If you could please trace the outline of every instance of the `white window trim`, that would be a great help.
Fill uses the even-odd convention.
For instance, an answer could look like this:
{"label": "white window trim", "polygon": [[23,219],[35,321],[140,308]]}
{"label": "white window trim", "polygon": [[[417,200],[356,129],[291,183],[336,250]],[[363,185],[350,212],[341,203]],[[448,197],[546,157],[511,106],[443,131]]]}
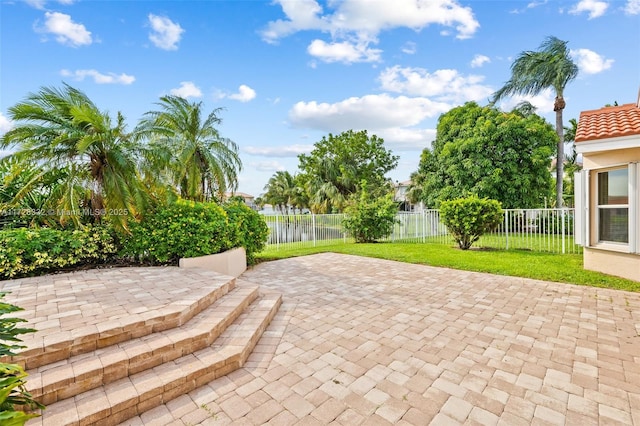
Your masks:
{"label": "white window trim", "polygon": [[[624,164],[619,164],[593,170],[595,173],[594,177],[596,198],[594,201],[595,214],[593,218],[595,226],[595,234],[597,241],[593,245],[589,244],[590,247],[599,249],[627,253],[638,253],[638,241],[640,241],[640,229],[636,229],[637,216],[638,212],[638,199],[637,195],[638,181],[637,163],[628,163]],[[609,205],[602,207],[598,204],[599,184],[599,180],[597,176],[599,173],[622,169],[627,167],[628,177],[628,204],[620,205]],[[600,232],[600,217],[599,212],[601,208],[628,208],[628,243],[612,242],[599,240]],[[586,242],[590,243],[590,237],[588,234]],[[586,202],[589,203],[588,196]],[[587,230],[591,227],[587,226]]]}
{"label": "white window trim", "polygon": [[637,162],[628,164],[629,182],[629,252],[632,253],[640,254],[640,189],[640,169]]}

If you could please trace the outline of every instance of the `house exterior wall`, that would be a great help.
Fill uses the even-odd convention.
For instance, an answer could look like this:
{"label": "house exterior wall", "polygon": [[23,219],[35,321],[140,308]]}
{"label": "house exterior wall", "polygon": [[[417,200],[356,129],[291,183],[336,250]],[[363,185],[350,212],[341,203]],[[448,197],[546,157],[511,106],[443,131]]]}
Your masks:
{"label": "house exterior wall", "polygon": [[610,167],[625,164],[632,162],[640,161],[640,138],[638,138],[638,148],[623,149],[597,153],[587,153],[583,154],[583,168],[589,170]]}
{"label": "house exterior wall", "polygon": [[640,281],[640,256],[636,254],[622,253],[611,251],[584,247],[584,268],[595,271],[618,276],[632,280]]}
{"label": "house exterior wall", "polygon": [[[618,149],[609,151],[590,153],[584,152],[583,157],[584,169],[591,171],[588,180],[589,219],[588,217],[589,237],[588,243],[584,248],[584,268],[618,276],[633,280],[640,281],[640,253],[629,253],[631,245],[602,244],[598,242],[597,225],[598,216],[597,201],[597,172],[623,166],[633,163],[640,162],[640,138],[637,138],[638,146],[634,148]],[[629,238],[637,241],[640,237],[640,189],[636,186],[634,195],[630,194],[629,203],[635,202],[635,207],[629,206]]]}

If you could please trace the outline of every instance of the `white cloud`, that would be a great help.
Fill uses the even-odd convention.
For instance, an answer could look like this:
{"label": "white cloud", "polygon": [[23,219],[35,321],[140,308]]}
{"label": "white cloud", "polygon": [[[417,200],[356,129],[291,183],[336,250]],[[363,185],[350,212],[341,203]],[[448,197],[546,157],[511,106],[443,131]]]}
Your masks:
{"label": "white cloud", "polygon": [[428,1],[412,0],[379,0],[374,2],[366,0],[329,1],[327,7],[335,6],[333,13],[322,15],[323,10],[316,0],[291,1],[287,0],[275,0],[275,3],[280,4],[287,19],[270,22],[262,34],[265,40],[273,41],[301,30],[317,30],[329,32],[332,34],[351,33],[374,37],[383,30],[401,27],[406,27],[418,30],[433,24],[456,28],[458,38],[462,39],[472,37],[480,25],[474,17],[471,8],[462,6],[455,0],[432,0]]}
{"label": "white cloud", "polygon": [[263,172],[271,172],[284,171],[287,169],[283,165],[276,161],[262,161],[258,162],[252,162],[249,164],[252,169]]}
{"label": "white cloud", "polygon": [[86,45],[90,45],[92,42],[91,32],[86,29],[84,25],[72,21],[70,15],[57,12],[46,12],[44,27],[36,29],[41,32],[54,34],[59,43],[75,47]]}
{"label": "white cloud", "polygon": [[440,101],[458,103],[474,100],[479,101],[484,99],[493,93],[493,89],[488,86],[479,84],[484,80],[483,76],[473,75],[463,76],[457,70],[449,69],[438,70],[432,73],[422,68],[418,68],[394,66],[381,72],[379,79],[383,90],[410,95],[433,97]]}
{"label": "white cloud", "polygon": [[349,129],[360,130],[383,129],[387,128],[412,126],[416,125],[426,118],[436,116],[451,109],[451,105],[441,102],[436,102],[424,97],[416,97],[412,98],[404,96],[394,97],[384,94],[379,95],[368,95],[361,97],[352,97],[336,103],[297,102],[289,112],[289,120],[293,126],[311,128],[334,133],[339,133]]}
{"label": "white cloud", "polygon": [[309,153],[314,149],[313,145],[299,144],[292,144],[294,145],[269,147],[257,147],[249,146],[242,148],[243,151],[251,155],[269,157],[296,157],[301,154]]}
{"label": "white cloud", "polygon": [[476,54],[472,60],[470,64],[472,68],[477,68],[481,67],[485,64],[491,62],[491,59],[487,56],[486,55]]}
{"label": "white cloud", "polygon": [[135,81],[135,77],[124,73],[118,75],[112,72],[105,74],[93,69],[85,70],[79,70],[71,71],[64,69],[60,72],[62,76],[71,77],[78,81],[82,81],[87,77],[93,78],[94,82],[98,84],[120,84],[127,85],[131,84]]}
{"label": "white cloud", "polygon": [[190,97],[198,98],[202,96],[202,91],[192,82],[188,81],[184,81],[180,83],[180,87],[169,90],[171,95],[178,96],[186,99]]}
{"label": "white cloud", "polygon": [[554,92],[550,89],[546,89],[539,94],[534,96],[526,95],[515,95],[500,103],[501,108],[506,111],[510,111],[511,110],[522,101],[527,101],[537,108],[536,113],[543,114],[553,112],[555,97]]}
{"label": "white cloud", "polygon": [[430,147],[436,136],[436,129],[402,128],[389,128],[385,129],[379,129],[374,132],[376,135],[384,139],[386,145],[394,151],[410,151],[421,150],[426,147]]}
{"label": "white cloud", "polygon": [[26,0],[26,2],[28,5],[37,9],[43,10],[46,3],[46,0]]}
{"label": "white cloud", "polygon": [[576,50],[571,50],[570,53],[572,57],[576,62],[581,72],[588,74],[596,74],[608,69],[611,68],[614,61],[613,59],[607,59],[593,51],[586,49],[578,49]]}
{"label": "white cloud", "polygon": [[640,14],[640,0],[628,0],[626,5],[624,9],[626,14],[632,15],[636,15]]}
{"label": "white cloud", "polygon": [[238,87],[238,93],[227,95],[228,98],[242,102],[248,102],[255,98],[256,94],[255,90],[248,86],[243,84]]}
{"label": "white cloud", "polygon": [[150,13],[148,16],[152,31],[149,35],[149,40],[157,47],[164,50],[177,50],[178,48],[177,44],[181,41],[182,34],[186,31],[177,23],[172,22],[169,18],[155,15]]}
{"label": "white cloud", "polygon": [[406,54],[415,54],[417,51],[417,46],[415,42],[407,42],[401,49],[402,52]]}
{"label": "white cloud", "polygon": [[521,9],[517,9],[510,11],[510,13],[515,14],[525,13],[528,9],[532,9],[546,4],[548,3],[548,0],[543,0],[541,1],[533,1],[527,4],[525,8]]}
{"label": "white cloud", "polygon": [[7,132],[13,128],[13,122],[1,112],[0,113],[0,136],[4,135]]}
{"label": "white cloud", "polygon": [[315,0],[273,0],[281,6],[286,18],[269,22],[261,34],[264,40],[270,43],[299,31],[312,30],[330,34],[331,42],[316,40],[307,48],[309,53],[327,61],[356,62],[366,62],[378,61],[381,53],[380,49],[372,49],[368,45],[377,43],[377,36],[382,31],[397,28],[408,28],[418,31],[430,25],[439,25],[456,30],[456,38],[463,39],[472,37],[480,26],[470,7],[463,7],[455,0],[379,0],[375,1],[365,0],[346,0],[338,1],[332,0],[326,3],[327,11]]}
{"label": "white cloud", "polygon": [[348,41],[327,43],[322,40],[316,39],[308,46],[307,50],[310,55],[316,57],[325,62],[342,62],[346,63],[361,62],[376,62],[380,61],[381,50],[369,48],[368,43],[362,42],[353,43]]}
{"label": "white cloud", "polygon": [[[37,9],[44,10],[47,0],[26,0],[26,3],[32,7],[36,8]],[[58,3],[65,5],[69,5],[73,4],[76,0],[58,0]]]}
{"label": "white cloud", "polygon": [[606,11],[609,5],[606,1],[592,0],[581,0],[576,4],[569,11],[569,13],[577,15],[586,12],[589,14],[589,19],[593,19],[602,16]]}

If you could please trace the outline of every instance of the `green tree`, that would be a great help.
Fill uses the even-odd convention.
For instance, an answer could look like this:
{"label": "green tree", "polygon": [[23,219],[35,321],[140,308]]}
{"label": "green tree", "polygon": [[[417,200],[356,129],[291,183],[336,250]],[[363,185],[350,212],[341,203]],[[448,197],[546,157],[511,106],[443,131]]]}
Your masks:
{"label": "green tree", "polygon": [[367,187],[367,183],[363,181],[358,196],[352,198],[345,210],[346,217],[343,221],[343,225],[349,234],[352,235],[357,243],[370,243],[389,236],[393,231],[393,226],[398,222],[396,218],[398,207],[397,203],[393,199],[393,194],[391,193],[381,197],[373,197]]}
{"label": "green tree", "polygon": [[505,208],[533,208],[543,205],[545,197],[550,195],[551,179],[549,168],[556,136],[552,127],[540,117],[534,114],[525,116],[518,112],[504,113],[492,107],[481,107],[472,101],[442,115],[439,119],[436,138],[432,150],[427,149],[423,152],[417,173],[412,174],[414,190],[427,207],[436,208],[443,201],[474,195],[499,200]]}
{"label": "green tree", "polygon": [[576,119],[572,117],[569,121],[570,126],[564,128],[565,134],[565,142],[573,142],[572,144],[570,153],[565,155],[564,166],[565,181],[564,184],[564,198],[568,200],[570,205],[573,206],[574,204],[575,178],[574,174],[582,169],[582,165],[578,161],[578,155],[575,148],[575,137],[578,123]]}
{"label": "green tree", "polygon": [[178,189],[182,198],[198,201],[215,199],[221,201],[225,192],[237,189],[237,176],[242,167],[237,145],[229,139],[221,137],[216,127],[222,122],[218,115],[223,110],[219,107],[203,119],[203,102],[192,102],[177,96],[163,96],[157,104],[161,110],[147,112],[136,129],[137,136],[149,139],[145,152],[145,163],[144,168],[146,177],[156,177],[163,184]]}
{"label": "green tree", "polygon": [[554,89],[555,95],[554,110],[556,114],[557,151],[558,165],[556,169],[556,199],[557,207],[562,207],[563,183],[564,174],[563,169],[564,148],[563,111],[566,105],[564,98],[564,91],[569,82],[576,78],[578,74],[578,68],[571,58],[567,42],[552,36],[546,38],[540,46],[538,51],[522,51],[511,66],[512,75],[505,85],[494,94],[494,102],[513,94],[535,95],[546,89]]}
{"label": "green tree", "polygon": [[146,202],[146,194],[138,176],[135,158],[137,147],[127,132],[123,116],[118,112],[115,124],[106,112],[102,112],[83,92],[65,84],[62,89],[44,88],[9,109],[9,118],[17,123],[15,128],[6,133],[0,141],[0,148],[17,147],[17,151],[10,156],[20,161],[30,161],[38,165],[42,174],[65,168],[64,178],[53,190],[51,195],[55,200],[55,207],[61,222],[71,218],[76,224],[80,224],[83,208],[89,208],[94,221],[100,222],[107,212],[128,212],[130,215],[114,214],[107,217],[118,226],[126,226],[127,218],[138,213]]}
{"label": "green tree", "polygon": [[296,194],[301,188],[296,187],[295,177],[287,171],[278,171],[268,181],[264,188],[266,192],[262,197],[265,202],[270,204],[279,210],[284,214],[288,214],[290,208],[296,208]]}
{"label": "green tree", "polygon": [[384,147],[384,140],[375,135],[369,136],[365,130],[357,132],[350,130],[337,135],[330,134],[314,144],[314,148],[311,153],[299,155],[299,168],[305,176],[310,207],[313,212],[323,212],[342,211],[350,197],[357,192],[361,181],[367,181],[371,188],[375,188],[376,193],[371,195],[387,194],[392,184],[385,175],[396,167],[398,162],[398,157]]}

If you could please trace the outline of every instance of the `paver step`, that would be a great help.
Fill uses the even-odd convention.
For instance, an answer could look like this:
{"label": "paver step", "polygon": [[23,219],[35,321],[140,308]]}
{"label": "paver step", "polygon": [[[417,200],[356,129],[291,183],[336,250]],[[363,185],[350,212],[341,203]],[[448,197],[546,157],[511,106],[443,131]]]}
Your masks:
{"label": "paver step", "polygon": [[51,365],[43,366],[29,372],[27,388],[38,401],[46,405],[81,394],[81,393],[173,360],[211,345],[220,335],[258,296],[258,286],[240,285],[233,290],[196,315],[185,325],[149,335],[84,354],[78,355]]}
{"label": "paver step", "polygon": [[[150,308],[140,312],[129,312],[109,321],[84,326],[74,329],[52,333],[46,329],[24,337],[23,342],[28,348],[15,357],[0,357],[0,362],[9,362],[17,364],[28,370],[55,363],[77,355],[89,353],[96,350],[180,326],[186,323],[192,318],[234,288],[236,284],[235,278],[211,273],[211,281],[201,286],[191,294],[183,295],[170,303],[159,303],[156,309]],[[201,271],[200,274],[205,274],[209,271]]]}
{"label": "paver step", "polygon": [[116,425],[175,398],[239,368],[243,365],[264,331],[277,312],[281,302],[281,294],[268,294],[259,296],[216,340],[213,345],[152,368],[50,405],[43,411],[43,416],[29,421],[27,426],[98,425]]}

